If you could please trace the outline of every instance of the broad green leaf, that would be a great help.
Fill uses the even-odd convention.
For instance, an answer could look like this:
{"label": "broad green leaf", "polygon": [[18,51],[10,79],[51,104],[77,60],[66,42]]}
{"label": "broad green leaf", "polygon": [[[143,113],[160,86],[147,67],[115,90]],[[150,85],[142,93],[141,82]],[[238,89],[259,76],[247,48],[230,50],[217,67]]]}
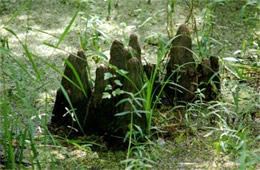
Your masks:
{"label": "broad green leaf", "polygon": [[142,130],[140,126],[136,125],[134,125],[138,131],[141,135],[143,138],[144,135]]}
{"label": "broad green leaf", "polygon": [[124,75],[128,74],[128,71],[126,71],[122,69],[118,70],[116,70],[116,72],[122,75]]}
{"label": "broad green leaf", "polygon": [[112,90],[112,86],[110,85],[108,85],[105,87],[105,91],[107,91]]}
{"label": "broad green leaf", "polygon": [[124,85],[119,81],[121,80],[116,80],[114,81],[116,85],[120,86]]}
{"label": "broad green leaf", "polygon": [[111,94],[107,92],[104,92],[102,98],[103,99],[110,99],[111,98]]}
{"label": "broad green leaf", "polygon": [[113,96],[116,96],[124,93],[124,91],[118,88],[116,90],[112,92]]}
{"label": "broad green leaf", "polygon": [[107,80],[113,77],[114,76],[110,73],[108,72],[104,74],[104,80]]}

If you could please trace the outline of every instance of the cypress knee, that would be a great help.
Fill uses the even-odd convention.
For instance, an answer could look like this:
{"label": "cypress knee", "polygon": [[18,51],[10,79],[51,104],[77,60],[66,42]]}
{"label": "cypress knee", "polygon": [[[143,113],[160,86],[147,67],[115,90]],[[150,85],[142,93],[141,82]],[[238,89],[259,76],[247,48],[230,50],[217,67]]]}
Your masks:
{"label": "cypress knee", "polygon": [[174,40],[173,40],[169,55],[169,61],[167,65],[167,74],[166,78],[171,77],[170,79],[172,83],[169,83],[165,90],[170,100],[180,102],[190,102],[195,97],[194,93],[196,89],[197,80],[195,70],[195,65],[193,57],[191,50],[192,50],[192,42],[188,28],[184,24],[179,27],[176,35]]}

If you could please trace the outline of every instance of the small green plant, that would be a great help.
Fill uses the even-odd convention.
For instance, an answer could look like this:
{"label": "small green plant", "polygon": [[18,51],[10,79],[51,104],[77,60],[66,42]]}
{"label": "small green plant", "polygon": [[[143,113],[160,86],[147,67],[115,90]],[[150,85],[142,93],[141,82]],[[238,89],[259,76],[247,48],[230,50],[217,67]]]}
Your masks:
{"label": "small green plant", "polygon": [[154,161],[149,158],[149,152],[148,154],[146,150],[147,150],[146,145],[141,144],[141,145],[138,146],[138,145],[131,148],[131,153],[133,153],[133,158],[129,158],[123,161],[121,161],[122,164],[126,164],[126,168],[124,169],[141,169],[152,168],[155,163]]}
{"label": "small green plant", "polygon": [[[116,79],[116,75],[110,74],[112,73],[107,72],[106,74],[105,72],[104,79],[105,80],[109,80],[107,79],[115,78],[114,81],[115,85],[116,85],[120,88],[118,88],[114,90],[113,91],[112,85],[108,84],[105,88],[105,92],[103,92],[103,94],[102,98],[105,99],[110,99],[112,96],[115,97],[125,93],[124,91],[120,89],[121,85],[122,87],[123,85],[119,79]],[[127,74],[127,72],[124,73]]]}

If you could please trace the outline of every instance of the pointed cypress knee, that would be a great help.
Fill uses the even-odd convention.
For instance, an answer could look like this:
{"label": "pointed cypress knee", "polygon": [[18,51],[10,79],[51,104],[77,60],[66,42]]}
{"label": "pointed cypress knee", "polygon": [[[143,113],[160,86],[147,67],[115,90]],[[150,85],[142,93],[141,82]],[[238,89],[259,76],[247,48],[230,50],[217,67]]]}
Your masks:
{"label": "pointed cypress knee", "polygon": [[196,73],[195,70],[195,62],[191,51],[192,49],[192,42],[188,28],[184,24],[179,27],[176,35],[174,41],[173,39],[172,44],[169,55],[169,61],[167,65],[167,74],[166,78],[170,77],[171,83],[168,84],[165,90],[168,98],[173,102],[174,100],[178,103],[187,102],[191,102],[195,96],[194,93],[196,89],[197,79]]}

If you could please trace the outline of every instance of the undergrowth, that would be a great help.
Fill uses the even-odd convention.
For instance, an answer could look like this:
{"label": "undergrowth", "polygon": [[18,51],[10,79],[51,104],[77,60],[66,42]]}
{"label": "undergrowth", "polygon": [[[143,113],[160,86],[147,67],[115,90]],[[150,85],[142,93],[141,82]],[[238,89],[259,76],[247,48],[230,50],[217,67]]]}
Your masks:
{"label": "undergrowth", "polygon": [[[0,65],[1,69],[0,82],[0,165],[7,169],[26,168],[40,169],[51,168],[58,169],[62,167],[67,169],[86,168],[106,168],[106,164],[111,163],[110,169],[115,168],[135,169],[187,167],[200,166],[196,164],[185,165],[185,157],[181,156],[184,151],[190,153],[187,148],[192,150],[191,157],[196,157],[196,152],[202,148],[206,150],[203,155],[212,154],[219,169],[223,166],[219,162],[227,156],[230,161],[234,163],[231,168],[250,169],[259,168],[260,156],[259,139],[259,116],[260,104],[259,89],[260,53],[259,30],[259,12],[260,6],[259,2],[253,0],[241,1],[238,5],[228,0],[208,0],[207,3],[195,0],[186,1],[190,13],[186,21],[193,29],[193,52],[197,63],[201,62],[203,58],[218,56],[221,66],[220,72],[221,80],[221,93],[216,101],[204,102],[203,89],[197,91],[197,100],[186,105],[173,107],[163,106],[158,109],[164,86],[168,83],[167,78],[162,84],[159,95],[155,96],[153,92],[155,88],[155,80],[164,64],[174,31],[175,10],[179,4],[177,0],[168,0],[166,9],[168,38],[158,34],[152,41],[157,42],[156,67],[151,77],[146,79],[143,87],[135,94],[129,94],[128,102],[132,103],[131,119],[129,130],[125,139],[129,144],[126,152],[120,153],[120,157],[112,163],[108,161],[102,161],[98,154],[106,151],[106,147],[98,137],[89,136],[73,140],[56,136],[50,133],[47,127],[51,116],[51,112],[54,100],[53,98],[55,89],[48,90],[54,83],[59,84],[59,80],[49,80],[46,71],[50,70],[60,77],[64,76],[61,69],[55,63],[32,52],[27,41],[30,37],[26,36],[23,40],[17,33],[17,29],[23,29],[26,35],[32,30],[29,20],[32,10],[31,6],[34,1],[28,0],[17,8],[9,18],[0,25]],[[123,2],[109,0],[102,5],[106,10],[106,16],[98,15],[90,11],[95,7],[95,1],[65,0],[57,1],[57,3],[72,6],[75,11],[59,37],[53,34],[49,35],[55,38],[56,43],[43,43],[48,47],[62,51],[65,57],[70,52],[62,48],[62,44],[66,39],[73,26],[77,26],[78,43],[88,56],[88,60],[93,63],[107,62],[104,45],[112,42],[111,36],[100,29],[100,25],[107,20],[112,20],[113,15],[117,8],[113,8],[113,4],[123,5]],[[234,51],[227,51],[234,48],[226,39],[220,40],[217,31],[218,8],[226,8],[239,9],[239,15],[234,23],[245,25],[247,36]],[[135,101],[142,103],[143,113],[146,114],[147,126],[144,132],[134,124],[133,115],[138,113],[134,105]],[[11,25],[21,13],[26,13],[27,21],[26,26],[14,28]],[[16,40],[23,52],[20,56],[10,45],[11,38]],[[6,11],[11,10],[13,4],[0,1],[0,8]],[[141,29],[152,20],[156,20],[157,15],[152,18],[146,18],[137,29]],[[198,15],[196,9],[202,9],[202,24],[198,23]],[[121,23],[120,27],[124,38],[127,30],[125,23]],[[93,83],[94,77],[92,71],[94,66],[90,65],[87,69]],[[35,31],[47,34],[44,29]],[[173,158],[172,155],[179,155],[180,159]],[[128,42],[125,37],[123,42]],[[5,35],[1,33],[5,31]]]}

